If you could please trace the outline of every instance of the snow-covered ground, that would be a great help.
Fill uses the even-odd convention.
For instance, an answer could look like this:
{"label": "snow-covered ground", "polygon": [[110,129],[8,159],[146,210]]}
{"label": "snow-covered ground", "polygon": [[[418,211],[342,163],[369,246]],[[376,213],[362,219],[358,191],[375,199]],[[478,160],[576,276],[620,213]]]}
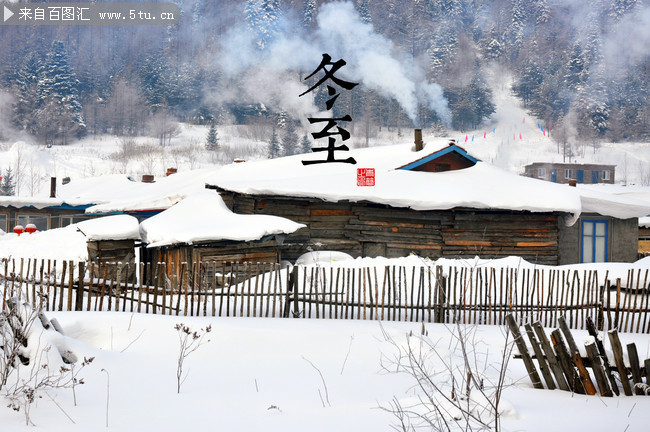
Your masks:
{"label": "snow-covered ground", "polygon": [[[33,424],[45,431],[106,430],[129,431],[215,430],[228,431],[391,431],[398,418],[383,410],[396,400],[405,408],[415,405],[420,391],[411,375],[394,373],[397,367],[394,361],[398,348],[405,349],[408,341],[417,348],[422,324],[367,321],[221,318],[190,318],[117,313],[52,313],[47,316],[58,319],[66,334],[64,338],[48,330],[34,340],[54,343],[58,348],[72,351],[78,358],[95,357],[94,361],[78,373],[85,383],[76,387],[76,407],[71,389],[51,389],[34,403],[30,415]],[[650,421],[649,398],[640,396],[605,398],[572,394],[568,392],[533,389],[520,359],[510,359],[501,405],[502,431],[537,431],[582,430],[605,431],[646,431]],[[497,326],[467,328],[472,358],[487,388],[497,376],[504,344],[504,329]],[[452,329],[441,325],[426,325],[428,340],[436,349],[426,358],[435,382],[451,394],[449,369],[443,363],[450,363],[454,371],[463,369],[462,356]],[[211,325],[205,340],[210,340],[185,359],[183,370],[185,378],[178,395],[176,377],[179,348],[178,333],[174,326],[183,322],[194,332]],[[0,421],[4,431],[26,429],[24,413],[0,408]],[[650,356],[650,345],[647,336],[621,335],[623,345],[635,341],[641,358]],[[586,337],[586,333],[578,331],[574,333],[579,344]],[[55,351],[50,351],[50,366],[57,366]]]}

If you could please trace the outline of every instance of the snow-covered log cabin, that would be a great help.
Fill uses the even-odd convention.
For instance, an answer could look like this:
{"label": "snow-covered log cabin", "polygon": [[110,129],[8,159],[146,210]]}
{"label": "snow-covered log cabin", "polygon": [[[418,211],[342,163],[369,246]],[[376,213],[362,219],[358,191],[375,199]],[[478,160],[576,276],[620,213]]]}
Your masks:
{"label": "snow-covered log cabin", "polygon": [[[282,246],[283,258],[294,259],[308,250],[337,250],[356,256],[375,256],[398,257],[414,253],[423,257],[471,257],[496,258],[511,255],[520,256],[531,262],[551,265],[593,261],[632,261],[636,259],[637,244],[630,240],[637,236],[637,218],[650,212],[649,204],[630,199],[597,192],[585,193],[576,188],[515,175],[476,159],[457,146],[440,140],[415,154],[408,145],[401,145],[360,149],[342,153],[345,157],[353,156],[357,164],[338,163],[302,164],[302,160],[324,159],[322,154],[314,153],[226,166],[208,180],[208,187],[217,190],[232,211],[242,214],[261,214],[283,216],[308,227],[288,236]],[[358,177],[370,173],[375,174],[372,183]]]}

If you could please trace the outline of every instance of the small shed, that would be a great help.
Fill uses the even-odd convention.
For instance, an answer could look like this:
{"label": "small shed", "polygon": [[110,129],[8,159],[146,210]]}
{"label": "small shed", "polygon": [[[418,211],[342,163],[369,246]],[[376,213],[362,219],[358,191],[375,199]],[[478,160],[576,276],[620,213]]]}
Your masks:
{"label": "small shed", "polygon": [[145,246],[141,253],[141,260],[153,263],[166,262],[166,273],[170,278],[175,272],[178,277],[183,263],[188,266],[205,261],[227,264],[238,262],[270,262],[279,263],[281,258],[279,246],[287,235],[297,231],[305,226],[282,217],[265,215],[239,215],[230,211],[216,192],[209,190],[205,190],[181,201],[167,210],[142,222],[140,228],[142,239]]}

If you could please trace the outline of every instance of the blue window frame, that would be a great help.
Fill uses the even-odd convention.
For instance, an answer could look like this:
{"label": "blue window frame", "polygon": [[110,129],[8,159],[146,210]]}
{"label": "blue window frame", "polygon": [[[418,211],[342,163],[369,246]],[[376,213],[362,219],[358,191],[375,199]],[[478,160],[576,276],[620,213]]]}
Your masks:
{"label": "blue window frame", "polygon": [[608,237],[609,225],[607,220],[583,220],[581,224],[581,262],[585,263],[596,262],[607,262],[608,258]]}

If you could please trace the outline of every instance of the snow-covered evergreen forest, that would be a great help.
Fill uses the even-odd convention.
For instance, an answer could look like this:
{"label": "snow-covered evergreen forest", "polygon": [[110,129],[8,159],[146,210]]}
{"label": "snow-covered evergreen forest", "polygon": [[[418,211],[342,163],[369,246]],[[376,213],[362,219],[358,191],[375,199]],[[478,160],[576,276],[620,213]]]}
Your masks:
{"label": "snow-covered evergreen forest", "polygon": [[[445,127],[463,131],[473,129],[494,112],[493,96],[484,76],[486,68],[496,65],[514,75],[513,90],[533,115],[557,131],[572,129],[586,140],[643,141],[650,139],[649,108],[650,57],[647,50],[650,9],[644,0],[589,1],[585,0],[356,0],[353,14],[343,4],[311,0],[175,0],[183,14],[176,26],[0,26],[0,85],[2,89],[3,135],[10,134],[10,128],[25,131],[42,144],[60,145],[87,134],[154,135],[163,146],[177,131],[177,122],[211,125],[265,123],[279,126],[305,120],[313,102],[296,98],[302,78],[316,68],[323,50],[348,61],[348,74],[361,84],[340,97],[334,109],[338,114],[349,114],[358,128]],[[291,136],[283,148],[297,151],[302,145],[298,136]],[[393,63],[375,64],[367,52],[390,57]],[[324,87],[313,96],[316,106],[322,106],[327,95]],[[344,31],[355,43],[342,43]]]}

